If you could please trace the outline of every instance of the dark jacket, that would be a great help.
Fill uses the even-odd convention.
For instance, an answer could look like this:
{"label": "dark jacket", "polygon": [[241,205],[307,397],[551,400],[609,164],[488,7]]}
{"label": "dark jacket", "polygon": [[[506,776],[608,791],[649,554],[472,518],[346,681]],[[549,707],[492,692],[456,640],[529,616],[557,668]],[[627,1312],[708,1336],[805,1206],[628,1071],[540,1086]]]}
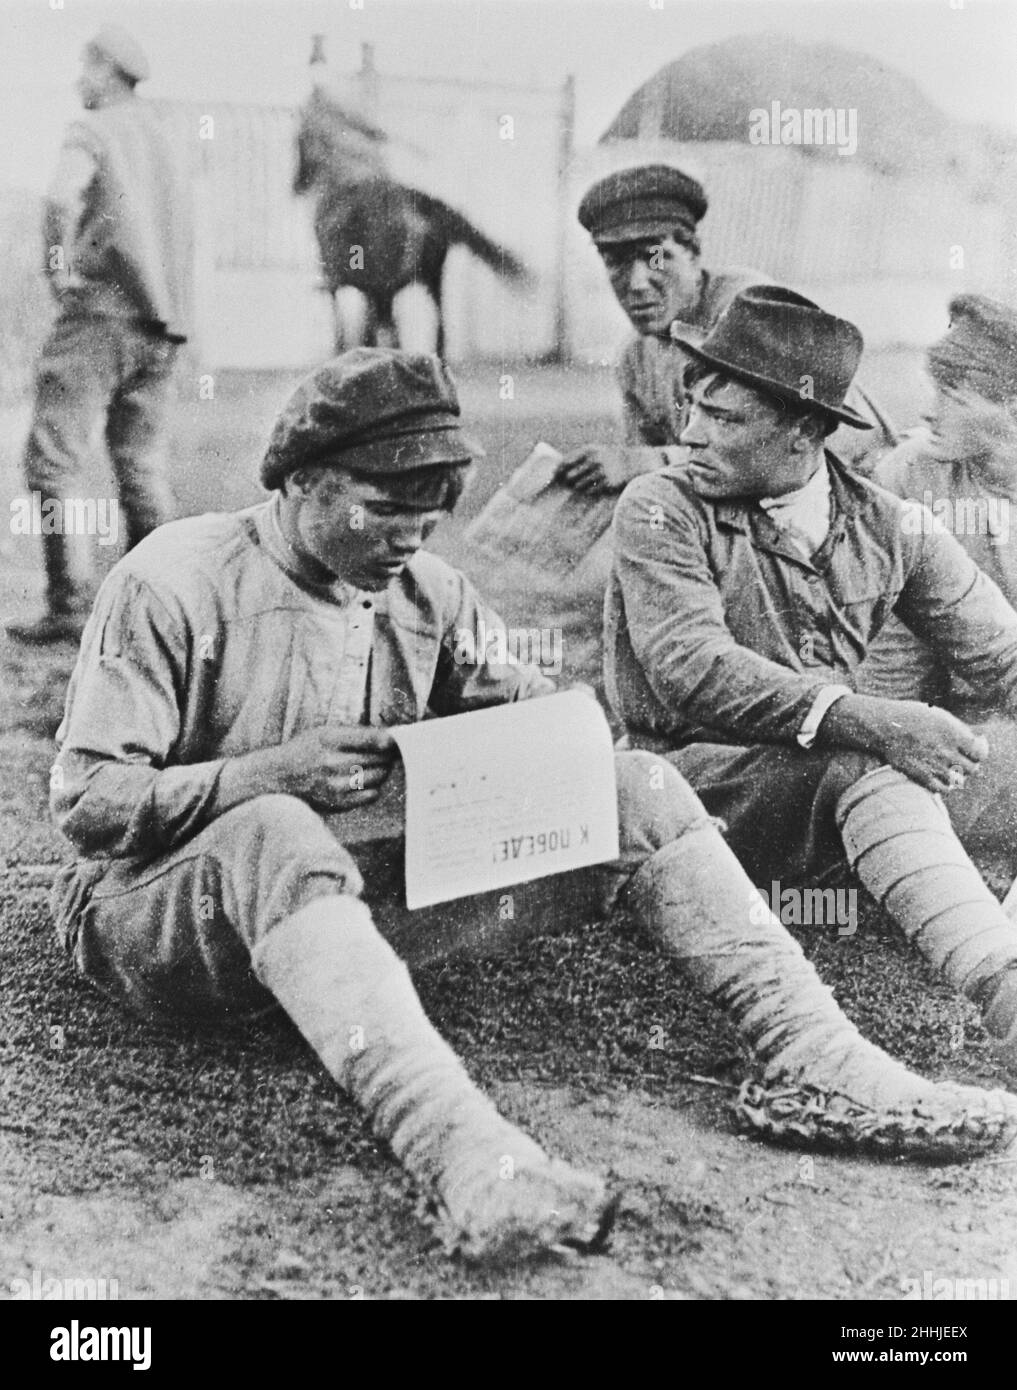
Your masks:
{"label": "dark jacket", "polygon": [[672,466],[633,480],[622,495],[614,519],[614,557],[605,610],[605,672],[608,695],[634,746],[671,749],[690,742],[793,743],[819,689],[833,682],[855,687],[854,674],[872,640],[894,612],[968,680],[992,684],[1008,708],[1017,709],[1017,614],[952,536],[923,525],[921,510],[850,472],[828,453],[832,492],[830,533],[811,560],[793,546],[754,502],[702,500],[687,483],[683,466]]}

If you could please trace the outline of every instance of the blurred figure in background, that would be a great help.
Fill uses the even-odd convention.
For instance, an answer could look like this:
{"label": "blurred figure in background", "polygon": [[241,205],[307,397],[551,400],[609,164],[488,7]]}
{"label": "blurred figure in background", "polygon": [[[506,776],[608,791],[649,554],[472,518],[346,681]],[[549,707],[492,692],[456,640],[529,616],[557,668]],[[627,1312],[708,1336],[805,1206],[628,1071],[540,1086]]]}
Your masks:
{"label": "blurred figure in background", "polygon": [[[24,458],[27,486],[45,502],[75,492],[99,425],[103,427],[125,521],[127,549],[174,514],[174,502],[158,449],[176,354],[186,340],[191,298],[192,242],[189,195],[155,113],[135,95],[136,85],[149,76],[149,61],[135,40],[121,28],[107,25],[85,47],[77,90],[85,113],[68,127],[47,201],[45,221],[45,268],[59,311],[38,365],[34,414]],[[13,638],[34,644],[77,639],[92,599],[92,584],[75,551],[74,538],[60,528],[42,536],[46,579],[46,609],[39,620],[7,629]]]}
{"label": "blurred figure in background", "polygon": [[[949,330],[927,353],[927,363],[935,400],[925,416],[926,425],[908,432],[900,444],[878,467],[873,479],[898,496],[930,510],[932,515],[914,513],[914,527],[951,532],[975,562],[1000,588],[1011,605],[1017,606],[1017,539],[1014,535],[1017,505],[1017,310],[983,296],[965,293],[951,300]],[[965,719],[983,717],[991,710],[991,693],[976,690],[945,669],[930,649],[895,619],[881,633],[860,673],[864,688],[878,694],[941,704]]]}
{"label": "blurred figure in background", "polygon": [[[1017,310],[982,295],[962,294],[951,300],[949,331],[928,350],[927,363],[935,394],[924,426],[911,431],[875,472],[875,481],[913,505],[908,522],[917,531],[950,533],[1014,607],[1017,601]],[[1017,724],[992,683],[968,681],[895,617],[880,633],[857,677],[862,693],[904,700],[918,700],[946,709],[987,739],[993,753],[980,771],[981,793],[959,827],[973,855],[1009,878],[1017,869],[1013,845],[1012,785],[1017,764]]]}

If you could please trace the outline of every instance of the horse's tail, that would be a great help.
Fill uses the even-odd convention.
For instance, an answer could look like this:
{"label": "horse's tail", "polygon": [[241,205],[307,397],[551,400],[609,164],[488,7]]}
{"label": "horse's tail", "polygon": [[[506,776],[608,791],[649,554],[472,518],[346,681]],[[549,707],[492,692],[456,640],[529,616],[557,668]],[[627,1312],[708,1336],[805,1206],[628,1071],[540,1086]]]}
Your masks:
{"label": "horse's tail", "polygon": [[489,237],[459,212],[440,199],[413,189],[412,194],[417,210],[441,227],[445,239],[449,245],[461,244],[499,275],[523,288],[533,285],[534,277],[527,265],[509,249]]}

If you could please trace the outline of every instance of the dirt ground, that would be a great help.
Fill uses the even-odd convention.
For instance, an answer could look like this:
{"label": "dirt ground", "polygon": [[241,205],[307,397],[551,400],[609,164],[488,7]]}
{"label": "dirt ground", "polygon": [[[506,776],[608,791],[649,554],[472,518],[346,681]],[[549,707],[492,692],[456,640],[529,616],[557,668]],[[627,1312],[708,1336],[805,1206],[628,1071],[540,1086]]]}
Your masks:
{"label": "dirt ground", "polygon": [[[376,1145],[291,1027],[281,1020],[235,1037],[156,1029],[119,1014],[74,977],[51,937],[46,891],[66,848],[46,818],[48,767],[71,657],[67,652],[33,653],[4,642],[0,727],[0,1298],[10,1297],[19,1280],[103,1280],[124,1299],[666,1299],[900,1299],[912,1280],[1007,1280],[1017,1293],[1017,1263],[1010,1234],[1017,1216],[1017,1158],[935,1167],[853,1159],[764,1146],[736,1132],[728,1105],[740,1063],[732,1033],[667,964],[619,925],[522,941],[496,956],[437,962],[416,975],[425,1007],[508,1115],[557,1153],[607,1175],[624,1196],[613,1245],[606,1255],[495,1273],[473,1271],[447,1255],[415,1213],[416,1195],[391,1158]],[[937,983],[884,922],[867,912],[854,938],[806,927],[800,937],[847,1011],[868,1035],[929,1075],[1001,1085],[976,1014]],[[185,511],[237,506],[258,497],[253,470],[273,413],[291,377],[221,377],[213,401],[198,399],[196,377],[185,378],[174,422],[173,463]],[[539,436],[567,446],[600,431],[612,394],[605,372],[520,371],[510,402],[499,396],[499,367],[466,375],[463,405],[490,453],[486,473],[466,505],[471,513]],[[36,545],[4,530],[0,543],[0,619],[20,615],[37,601],[41,581]],[[26,412],[14,408],[0,421],[0,476],[8,498],[22,492],[17,463]],[[916,380],[913,363],[894,363],[884,393],[892,407],[910,409]],[[459,529],[451,527],[438,543],[454,556]]]}

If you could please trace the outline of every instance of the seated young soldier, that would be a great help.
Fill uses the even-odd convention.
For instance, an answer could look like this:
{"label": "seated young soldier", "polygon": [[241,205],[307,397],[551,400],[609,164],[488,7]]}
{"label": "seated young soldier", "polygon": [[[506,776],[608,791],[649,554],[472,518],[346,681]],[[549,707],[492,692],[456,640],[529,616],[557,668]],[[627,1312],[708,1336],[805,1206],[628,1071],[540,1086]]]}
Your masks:
{"label": "seated young soldier", "polygon": [[[328,1070],[442,1211],[449,1244],[474,1257],[518,1256],[601,1234],[611,1208],[602,1180],[556,1161],[497,1112],[426,1018],[403,963],[373,923],[371,885],[343,841],[344,814],[374,803],[396,756],[388,727],[550,693],[553,687],[535,667],[464,662],[460,634],[501,626],[460,573],[421,546],[454,503],[476,448],[461,434],[455,384],[437,357],[360,348],[324,365],[299,385],[276,424],[260,472],[270,498],[241,512],[193,517],[160,528],[121,560],[100,590],[72,677],[52,780],[56,822],[84,857],[61,873],[53,897],[60,938],[86,978],[145,1017],[252,1021],[275,1004],[284,1008]],[[751,886],[686,782],[659,757],[635,751],[617,757],[621,856],[604,870],[575,875],[570,896],[609,907],[617,897],[734,1022],[763,1080],[837,1090],[864,1120],[864,1133],[916,1154],[973,1153],[1011,1141],[1017,1126],[1017,1099],[1008,1093],[926,1083],[861,1038],[779,922],[746,911]]]}
{"label": "seated young soldier", "polygon": [[[688,360],[677,339],[684,337],[697,341],[711,328],[739,291],[769,279],[758,271],[742,267],[707,268],[702,261],[699,225],[709,206],[705,189],[695,178],[669,165],[651,164],[614,171],[591,186],[579,204],[578,220],[596,245],[615,296],[634,329],[618,360],[617,377],[623,404],[623,443],[592,442],[570,452],[559,466],[559,479],[576,490],[594,493],[619,491],[631,478],[685,458],[679,444],[685,400],[682,376]],[[845,428],[838,433],[839,452],[865,473],[898,439],[884,415],[857,385],[853,385],[847,402],[876,427],[864,436]]]}
{"label": "seated young soldier", "polygon": [[[692,461],[634,481],[622,495],[615,520],[615,558],[606,614],[606,688],[627,731],[626,746],[662,752],[691,783],[710,812],[726,821],[728,841],[754,880],[808,883],[845,860],[931,964],[975,1004],[1009,1065],[1017,1061],[1017,934],[965,851],[951,823],[977,819],[988,742],[943,708],[856,694],[855,672],[884,623],[895,613],[955,671],[993,694],[1011,712],[1017,705],[1017,614],[951,535],[904,525],[907,504],[845,469],[823,443],[836,421],[865,424],[842,404],[863,347],[859,330],[789,290],[761,286],[740,294],[701,345],[685,344],[697,365],[690,371],[691,411],[682,437]],[[1017,778],[1006,794],[1017,799]]]}

